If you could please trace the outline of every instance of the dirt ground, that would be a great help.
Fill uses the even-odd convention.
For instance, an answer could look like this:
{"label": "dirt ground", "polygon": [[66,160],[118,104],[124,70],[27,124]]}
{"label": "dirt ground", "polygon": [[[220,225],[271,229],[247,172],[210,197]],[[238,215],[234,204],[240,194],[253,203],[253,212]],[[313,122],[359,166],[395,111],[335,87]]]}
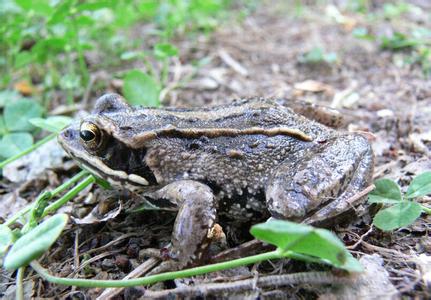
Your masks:
{"label": "dirt ground", "polygon": [[[235,98],[256,97],[280,97],[307,101],[333,107],[342,110],[347,123],[343,130],[368,132],[375,152],[375,178],[386,177],[395,180],[406,187],[414,176],[431,169],[431,81],[423,74],[420,65],[400,66],[398,62],[406,53],[382,51],[377,42],[358,39],[352,36],[352,28],[362,26],[377,34],[387,33],[395,29],[404,30],[416,23],[431,29],[431,18],[407,14],[398,22],[381,20],[370,23],[360,14],[344,14],[344,22],[338,22],[328,15],[328,5],[314,5],[305,9],[300,16],[295,16],[293,9],[280,0],[263,6],[243,19],[222,24],[214,33],[190,39],[179,39],[176,43],[182,56],[174,64],[171,75],[173,86],[194,72],[192,62],[206,57],[211,59],[190,80],[165,95],[164,105],[183,106],[203,106],[226,103]],[[124,213],[127,203],[120,214],[113,213],[107,222],[89,221],[90,225],[78,224],[69,226],[58,242],[40,262],[53,273],[63,276],[77,276],[83,278],[122,278],[146,260],[141,249],[162,247],[169,241],[174,215],[150,212],[142,213]],[[430,298],[430,292],[422,281],[421,266],[416,259],[420,254],[431,254],[431,240],[429,236],[431,216],[423,216],[410,227],[386,233],[370,226],[372,219],[365,217],[350,224],[343,224],[336,228],[337,233],[357,257],[376,253],[382,257],[391,282],[399,293],[392,297]],[[323,267],[294,262],[278,262],[261,264],[252,268],[240,268],[227,272],[199,277],[194,280],[185,280],[156,284],[152,290],[189,286],[212,281],[223,282],[269,274],[282,274],[295,271],[321,270]],[[330,291],[310,285],[299,285],[258,289],[236,294],[239,298],[247,296],[251,299],[264,298],[304,298],[331,297]],[[94,299],[102,293],[101,289],[70,288],[53,285],[43,281],[33,274],[29,274],[28,288],[33,290],[33,297],[56,297],[72,299]],[[86,198],[88,206],[75,202],[73,209],[78,221],[98,201],[110,207],[98,210],[111,210],[110,204],[118,208],[118,203],[94,187]],[[309,64],[300,63],[298,58],[316,46],[337,54],[337,62]],[[139,289],[126,289],[114,299],[131,299],[142,296],[143,291]],[[69,169],[55,175],[58,181],[78,169],[70,165]],[[417,1],[425,11],[431,9],[425,1]],[[217,298],[217,296],[203,292],[202,297]],[[381,7],[377,4],[374,8],[377,12]],[[228,247],[238,246],[231,242]],[[224,296],[233,297],[233,293]],[[94,96],[100,92],[95,90]]]}

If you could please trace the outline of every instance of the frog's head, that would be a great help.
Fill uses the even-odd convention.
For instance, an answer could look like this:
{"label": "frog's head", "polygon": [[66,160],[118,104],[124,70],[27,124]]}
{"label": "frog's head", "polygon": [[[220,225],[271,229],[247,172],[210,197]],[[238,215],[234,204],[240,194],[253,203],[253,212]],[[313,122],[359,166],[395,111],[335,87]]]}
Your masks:
{"label": "frog's head", "polygon": [[80,121],[74,123],[60,133],[58,140],[60,144],[73,159],[77,161],[80,166],[88,170],[95,175],[108,181],[111,185],[125,187],[133,190],[137,188],[141,189],[146,186],[157,184],[156,180],[151,170],[145,163],[146,145],[136,142],[135,137],[146,132],[151,132],[151,121],[147,114],[143,113],[144,109],[136,109],[128,105],[121,96],[114,94],[107,94],[98,99],[92,113]]}

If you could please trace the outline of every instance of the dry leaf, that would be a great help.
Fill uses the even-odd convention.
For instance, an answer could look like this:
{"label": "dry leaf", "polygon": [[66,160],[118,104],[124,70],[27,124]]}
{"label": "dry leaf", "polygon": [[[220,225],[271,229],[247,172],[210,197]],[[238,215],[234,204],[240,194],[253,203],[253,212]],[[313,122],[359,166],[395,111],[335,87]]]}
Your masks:
{"label": "dry leaf", "polygon": [[326,92],[331,93],[333,92],[333,88],[331,86],[321,82],[313,80],[307,80],[302,82],[294,84],[294,88],[298,90],[312,92],[316,93],[319,92]]}
{"label": "dry leaf", "polygon": [[29,82],[25,81],[20,81],[15,84],[14,83],[14,88],[20,93],[25,96],[29,96],[35,93],[35,89]]}

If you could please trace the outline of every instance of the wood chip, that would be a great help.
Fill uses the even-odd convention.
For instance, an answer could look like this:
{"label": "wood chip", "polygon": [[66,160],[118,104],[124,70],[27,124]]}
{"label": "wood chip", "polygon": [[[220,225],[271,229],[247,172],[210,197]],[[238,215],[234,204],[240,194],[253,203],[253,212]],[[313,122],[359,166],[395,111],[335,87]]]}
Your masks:
{"label": "wood chip", "polygon": [[243,76],[247,77],[248,76],[248,72],[246,68],[244,67],[237,61],[228,53],[225,50],[221,49],[218,53],[219,56],[223,61],[225,63],[230,67],[236,72]]}

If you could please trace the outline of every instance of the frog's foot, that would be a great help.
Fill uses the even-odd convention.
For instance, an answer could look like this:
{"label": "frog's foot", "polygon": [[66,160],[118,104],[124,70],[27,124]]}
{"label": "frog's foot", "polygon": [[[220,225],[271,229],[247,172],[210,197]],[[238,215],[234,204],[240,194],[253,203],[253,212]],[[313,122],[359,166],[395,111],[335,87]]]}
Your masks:
{"label": "frog's foot", "polygon": [[271,179],[266,191],[266,196],[268,208],[273,216],[277,218],[298,221],[304,221],[310,224],[325,222],[353,208],[352,204],[347,200],[370,184],[373,171],[373,154],[370,146],[364,137],[357,135],[343,135],[323,146],[321,151],[305,159],[300,163],[286,162],[277,169]]}
{"label": "frog's foot", "polygon": [[180,180],[172,183],[155,192],[150,196],[154,198],[166,200],[177,206],[179,209],[175,222],[171,242],[172,246],[168,248],[167,257],[171,259],[177,263],[179,268],[194,264],[203,259],[212,237],[216,216],[216,201],[212,191],[208,186],[198,182],[190,180]]}

